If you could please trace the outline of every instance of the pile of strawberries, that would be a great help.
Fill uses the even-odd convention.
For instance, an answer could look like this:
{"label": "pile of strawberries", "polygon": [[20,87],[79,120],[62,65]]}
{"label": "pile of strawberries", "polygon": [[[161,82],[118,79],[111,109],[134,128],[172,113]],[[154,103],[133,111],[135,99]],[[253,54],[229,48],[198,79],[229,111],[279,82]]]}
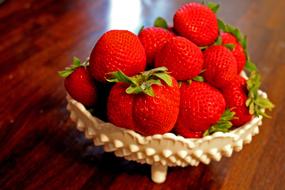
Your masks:
{"label": "pile of strawberries", "polygon": [[[83,104],[88,108],[103,110],[102,105],[107,111],[107,120],[117,126],[133,130],[145,136],[170,132],[189,138],[199,138],[205,135],[209,135],[217,131],[226,132],[234,127],[238,127],[248,122],[255,116],[267,116],[264,110],[273,108],[273,104],[266,98],[261,97],[258,93],[260,85],[260,76],[256,70],[255,65],[251,62],[246,49],[247,44],[246,37],[236,28],[223,22],[217,18],[215,13],[220,5],[213,3],[204,4],[196,3],[187,3],[177,10],[173,18],[174,26],[169,28],[164,19],[158,18],[155,22],[154,27],[142,27],[138,35],[126,30],[111,30],[102,35],[96,44],[88,60],[82,63],[76,57],[71,66],[60,72],[61,76],[65,77],[65,87],[70,96]],[[249,79],[247,80],[240,75],[244,69],[248,71]]]}

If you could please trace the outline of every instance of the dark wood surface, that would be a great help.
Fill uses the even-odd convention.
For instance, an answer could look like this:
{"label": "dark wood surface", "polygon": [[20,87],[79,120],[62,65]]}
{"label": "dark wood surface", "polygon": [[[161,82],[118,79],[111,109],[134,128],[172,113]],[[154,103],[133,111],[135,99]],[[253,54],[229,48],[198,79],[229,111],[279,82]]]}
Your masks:
{"label": "dark wood surface", "polygon": [[273,101],[277,106],[272,113],[272,119],[264,121],[259,135],[254,138],[252,143],[245,146],[241,152],[235,154],[230,158],[224,158],[219,162],[214,162],[209,165],[200,164],[198,167],[174,168],[169,169],[167,180],[164,184],[159,185],[152,182],[150,178],[150,167],[146,165],[141,165],[116,157],[111,153],[104,153],[100,147],[96,147],[75,129],[66,110],[65,92],[62,79],[58,77],[57,71],[63,68],[70,63],[73,56],[84,58],[88,56],[97,39],[102,33],[111,28],[122,28],[137,31],[142,24],[150,25],[157,16],[162,16],[171,22],[173,14],[176,8],[186,1],[152,0],[127,0],[123,1],[115,0],[58,0],[8,0],[0,6],[0,166],[0,189],[183,189],[258,189],[285,189],[285,54],[285,0],[258,0],[244,1],[228,0],[218,1],[223,5],[218,15],[225,20],[240,27],[249,37],[249,49],[263,76],[263,89],[267,91]]}

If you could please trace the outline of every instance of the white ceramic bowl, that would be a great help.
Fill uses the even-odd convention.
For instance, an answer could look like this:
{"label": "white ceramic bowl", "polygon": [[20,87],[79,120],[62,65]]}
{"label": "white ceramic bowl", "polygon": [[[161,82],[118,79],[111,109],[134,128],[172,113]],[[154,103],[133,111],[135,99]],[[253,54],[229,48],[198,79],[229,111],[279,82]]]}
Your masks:
{"label": "white ceramic bowl", "polygon": [[[77,125],[77,129],[85,133],[86,138],[93,140],[95,145],[103,145],[106,152],[114,152],[116,156],[123,157],[128,160],[132,160],[141,163],[146,163],[151,165],[151,172],[152,180],[157,183],[163,183],[166,178],[168,166],[178,166],[185,167],[189,165],[196,166],[201,162],[208,165],[212,160],[219,161],[223,156],[230,157],[234,151],[240,151],[243,147],[243,145],[251,142],[253,136],[259,133],[259,127],[262,123],[262,117],[256,117],[246,124],[227,133],[218,132],[208,136],[198,139],[185,138],[172,133],[168,133],[161,135],[155,135],[146,137],[139,134],[134,131],[117,127],[110,123],[104,122],[98,118],[91,115],[91,113],[80,103],[68,96],[67,97],[68,104],[67,108],[70,112],[70,117]],[[263,97],[267,97],[266,93],[259,91],[259,92]]]}

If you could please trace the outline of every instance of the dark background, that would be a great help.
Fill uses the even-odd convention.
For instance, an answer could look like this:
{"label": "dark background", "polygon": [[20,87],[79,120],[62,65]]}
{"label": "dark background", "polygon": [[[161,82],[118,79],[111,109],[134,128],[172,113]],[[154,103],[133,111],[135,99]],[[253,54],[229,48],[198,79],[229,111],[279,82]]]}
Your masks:
{"label": "dark background", "polygon": [[162,16],[172,23],[172,16],[177,8],[186,1],[158,0],[47,0],[7,0],[4,4],[0,5],[0,189],[153,189],[279,189],[285,189],[285,150],[284,146],[285,138],[285,60],[285,0],[255,0],[241,1],[231,0],[217,1],[222,4],[219,16],[227,22],[238,26],[249,36],[249,49],[253,60],[258,66],[263,77],[263,83],[262,88],[268,92],[272,100],[277,106],[271,114],[273,118],[264,120],[260,133],[255,137],[250,145],[246,145],[242,151],[234,154],[231,158],[224,158],[219,162],[214,162],[209,165],[201,164],[197,167],[177,168],[170,168],[166,182],[160,185],[154,184],[150,178],[150,167],[146,165],[141,165],[116,157],[111,153],[103,153],[102,148],[95,148],[91,142],[86,140],[79,132],[74,129],[74,124],[68,119],[69,115],[66,109],[65,91],[63,87],[63,79],[58,77],[57,71],[62,69],[71,62],[73,55],[83,59],[88,56],[98,37],[109,29],[128,29],[135,32],[143,25],[151,25],[156,16]]}

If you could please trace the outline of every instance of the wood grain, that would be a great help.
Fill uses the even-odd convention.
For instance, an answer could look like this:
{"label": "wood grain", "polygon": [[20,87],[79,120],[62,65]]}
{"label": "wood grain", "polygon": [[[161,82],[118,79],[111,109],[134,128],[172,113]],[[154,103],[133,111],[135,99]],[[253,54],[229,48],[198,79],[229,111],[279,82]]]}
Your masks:
{"label": "wood grain", "polygon": [[74,128],[74,124],[70,121],[66,110],[65,91],[63,87],[63,80],[57,76],[57,71],[62,69],[69,64],[73,56],[77,56],[83,59],[88,56],[98,37],[105,31],[112,28],[124,28],[137,32],[141,25],[151,25],[156,16],[162,16],[171,22],[173,14],[178,7],[187,1],[145,0],[125,0],[119,2],[115,0],[88,0],[84,1],[74,0],[43,0],[39,1],[27,0],[8,0],[0,6],[0,151],[0,189],[155,189],[258,189],[285,189],[285,124],[285,21],[285,1],[281,0],[272,1],[268,0],[237,1],[231,0],[217,1],[223,5],[218,15],[226,21],[239,26],[249,39],[249,47],[253,60],[258,66],[263,76],[263,89],[267,91],[277,107],[272,113],[272,119],[264,121],[260,134],[254,138],[250,145],[246,145],[242,151],[234,154],[231,158],[224,158],[219,162],[214,162],[209,165],[201,164],[197,167],[177,168],[170,168],[167,180],[164,184],[158,185],[151,182],[149,166],[126,161],[116,157],[111,153],[104,153],[101,147],[96,147]]}

